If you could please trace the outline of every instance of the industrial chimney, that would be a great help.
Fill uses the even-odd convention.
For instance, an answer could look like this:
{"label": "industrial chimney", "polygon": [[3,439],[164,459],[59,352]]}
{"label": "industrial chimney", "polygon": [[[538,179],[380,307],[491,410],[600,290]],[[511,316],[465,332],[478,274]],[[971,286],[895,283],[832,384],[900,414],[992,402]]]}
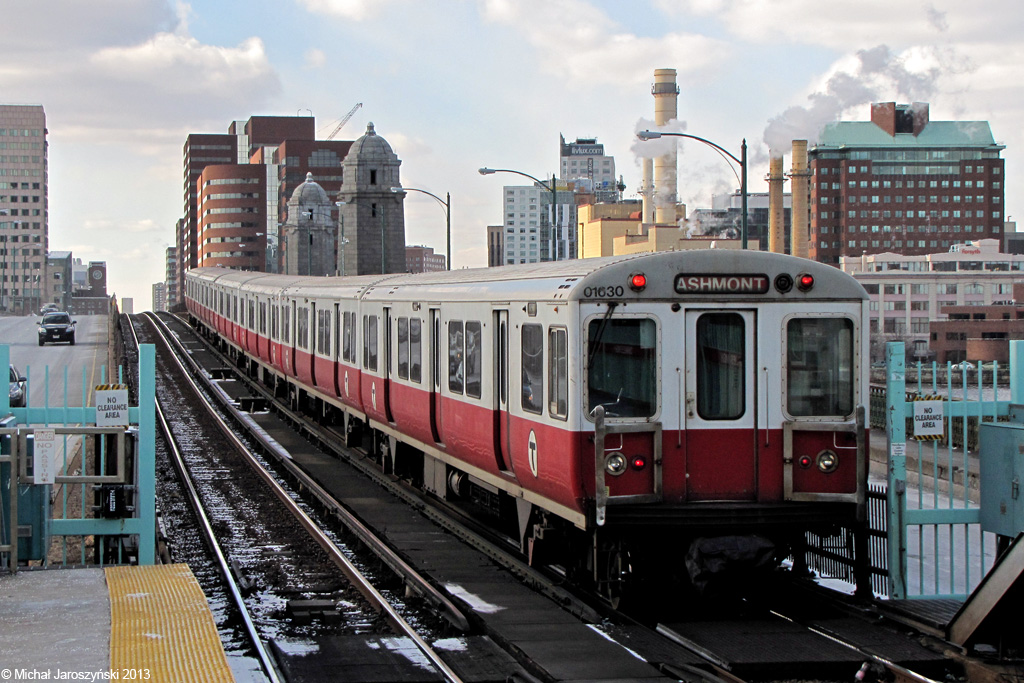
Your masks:
{"label": "industrial chimney", "polygon": [[641,195],[643,203],[642,206],[642,224],[647,226],[654,224],[654,196],[653,173],[653,159],[649,158],[642,158],[642,174]]}
{"label": "industrial chimney", "polygon": [[791,222],[791,255],[808,258],[809,236],[809,177],[807,147],[807,140],[792,140],[792,166],[790,176],[792,181],[791,190],[792,195]]}
{"label": "industrial chimney", "polygon": [[771,157],[768,177],[769,195],[769,251],[773,253],[785,253],[784,240],[784,199],[783,184],[785,180],[783,170],[783,159],[780,155]]}
{"label": "industrial chimney", "polygon": [[[677,148],[673,146],[672,151],[654,160],[654,186],[657,199],[655,203],[655,219],[658,224],[676,224],[677,188]],[[654,73],[654,82],[652,92],[655,102],[655,124],[660,127],[677,118],[677,104],[679,89],[676,83],[676,69],[656,69]]]}

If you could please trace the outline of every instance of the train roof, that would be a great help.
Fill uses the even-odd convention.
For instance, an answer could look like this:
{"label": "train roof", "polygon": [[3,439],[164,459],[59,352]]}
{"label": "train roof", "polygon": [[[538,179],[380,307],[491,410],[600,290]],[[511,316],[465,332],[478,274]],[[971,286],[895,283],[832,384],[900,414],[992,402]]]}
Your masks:
{"label": "train roof", "polygon": [[[357,290],[360,297],[373,300],[403,298],[403,289],[416,287],[419,300],[467,300],[563,301],[570,300],[706,299],[711,295],[723,295],[732,300],[798,299],[835,300],[868,299],[866,291],[853,277],[829,265],[786,255],[754,251],[701,249],[570,260],[554,262],[410,274],[367,275],[344,277],[302,277],[248,273],[223,269],[197,269],[206,279],[213,275],[217,281],[288,290]],[[782,273],[794,278],[806,273],[814,278],[814,286],[804,292],[795,286],[786,293],[773,286],[756,291],[730,287],[735,278],[756,278],[759,283],[771,283]],[[647,280],[644,290],[638,294],[629,287],[631,276],[641,272]],[[682,287],[691,277],[710,285],[706,290]]]}

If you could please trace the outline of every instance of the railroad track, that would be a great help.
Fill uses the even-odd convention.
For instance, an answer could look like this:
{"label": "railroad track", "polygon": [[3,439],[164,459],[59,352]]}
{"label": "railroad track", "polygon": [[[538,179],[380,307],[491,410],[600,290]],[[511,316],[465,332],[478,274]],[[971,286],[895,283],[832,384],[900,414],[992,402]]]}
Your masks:
{"label": "railroad track", "polygon": [[[834,668],[838,675],[852,675],[863,665],[861,674],[868,679],[883,675],[891,679],[925,683],[928,678],[895,661],[863,641],[852,638],[835,626],[835,615],[825,622],[800,614],[784,617],[762,607],[752,619],[750,614],[737,617],[731,625],[718,617],[714,625],[698,624],[691,627],[712,634],[690,638],[682,618],[661,615],[658,636],[654,631],[578,597],[558,585],[559,580],[544,576],[515,559],[502,545],[460,528],[460,524],[447,518],[448,511],[430,509],[423,498],[381,471],[370,459],[358,457],[335,446],[343,436],[316,423],[300,413],[283,406],[275,406],[274,410],[300,429],[310,440],[325,446],[335,447],[338,457],[359,465],[382,486],[390,486],[418,510],[482,550],[532,587],[541,591],[586,622],[602,622],[600,629],[609,638],[626,642],[633,650],[668,677],[677,680],[738,681],[748,678],[775,680],[792,678],[795,671],[808,681],[819,677],[812,675],[817,661],[800,661],[799,648],[821,649],[823,639],[846,652],[841,665]],[[754,664],[734,647],[737,639],[755,642],[774,655]],[[266,388],[248,379],[250,390],[262,392],[261,401],[268,403],[273,400]],[[688,654],[667,654],[667,641],[684,646]],[[902,637],[880,631],[867,639]],[[187,326],[175,318],[173,323],[184,336]],[[797,640],[802,643],[791,656],[785,653]],[[753,623],[754,627],[744,630],[744,622]],[[935,656],[932,652],[930,663],[934,665]]]}
{"label": "railroad track", "polygon": [[[162,382],[164,397],[158,393],[158,422],[169,445],[203,535],[215,558],[223,581],[265,675],[273,682],[283,680],[266,643],[299,636],[322,635],[327,629],[283,629],[279,606],[267,608],[266,601],[283,600],[287,595],[318,596],[321,600],[290,600],[289,607],[329,603],[346,605],[343,623],[358,625],[353,629],[398,635],[409,639],[440,676],[449,681],[461,680],[375,584],[381,580],[368,578],[321,523],[313,519],[295,491],[291,491],[210,403],[181,357],[187,357],[166,332],[166,328],[150,318],[154,335],[164,347],[160,355],[160,371],[168,380],[172,371],[176,380]],[[202,442],[201,454],[216,453],[216,462],[196,461],[179,444]],[[256,583],[274,582],[271,592],[254,592],[253,575],[259,573]],[[170,387],[182,388],[187,387],[179,402],[167,394]],[[205,416],[181,415],[184,406],[205,410]],[[365,544],[385,544],[365,532],[359,539]],[[452,604],[450,618],[465,621]],[[161,401],[174,403],[174,411],[164,411]],[[340,627],[343,619],[329,619]],[[261,523],[251,523],[256,514]],[[246,599],[259,594],[260,600]]]}

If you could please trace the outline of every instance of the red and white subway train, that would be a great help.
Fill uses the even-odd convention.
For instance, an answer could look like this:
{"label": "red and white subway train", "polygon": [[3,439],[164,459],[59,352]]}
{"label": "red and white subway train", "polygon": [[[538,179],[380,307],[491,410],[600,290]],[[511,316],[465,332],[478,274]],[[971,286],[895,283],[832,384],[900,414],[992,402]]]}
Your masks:
{"label": "red and white subway train", "polygon": [[496,513],[532,556],[551,558],[592,577],[597,587],[614,599],[639,566],[681,567],[697,539],[757,536],[784,548],[797,544],[804,533],[863,520],[866,491],[868,301],[864,289],[851,277],[828,265],[777,254],[711,249],[433,273],[304,278],[208,267],[187,272],[186,299],[191,319],[244,367],[283,397],[369,443],[381,465],[443,499],[470,499]]}

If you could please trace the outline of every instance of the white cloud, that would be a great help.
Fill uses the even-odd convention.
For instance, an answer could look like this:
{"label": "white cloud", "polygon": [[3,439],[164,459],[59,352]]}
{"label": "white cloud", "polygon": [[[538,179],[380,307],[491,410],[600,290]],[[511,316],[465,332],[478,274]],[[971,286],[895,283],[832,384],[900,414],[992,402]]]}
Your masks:
{"label": "white cloud", "polygon": [[670,33],[656,37],[643,37],[626,32],[603,13],[582,0],[569,0],[553,3],[542,0],[481,0],[482,13],[486,21],[507,25],[520,33],[537,52],[537,67],[563,77],[568,83],[602,84],[629,87],[649,79],[653,69],[665,65],[674,65],[681,77],[703,76],[710,70],[716,70],[727,55],[726,45],[712,38],[696,34]]}
{"label": "white cloud", "polygon": [[388,0],[299,0],[299,3],[312,13],[331,15],[355,21],[361,21],[382,13],[386,5],[391,4]]}
{"label": "white cloud", "polygon": [[321,68],[326,64],[327,60],[326,53],[322,50],[315,48],[309,48],[304,55],[304,66],[308,69]]}

